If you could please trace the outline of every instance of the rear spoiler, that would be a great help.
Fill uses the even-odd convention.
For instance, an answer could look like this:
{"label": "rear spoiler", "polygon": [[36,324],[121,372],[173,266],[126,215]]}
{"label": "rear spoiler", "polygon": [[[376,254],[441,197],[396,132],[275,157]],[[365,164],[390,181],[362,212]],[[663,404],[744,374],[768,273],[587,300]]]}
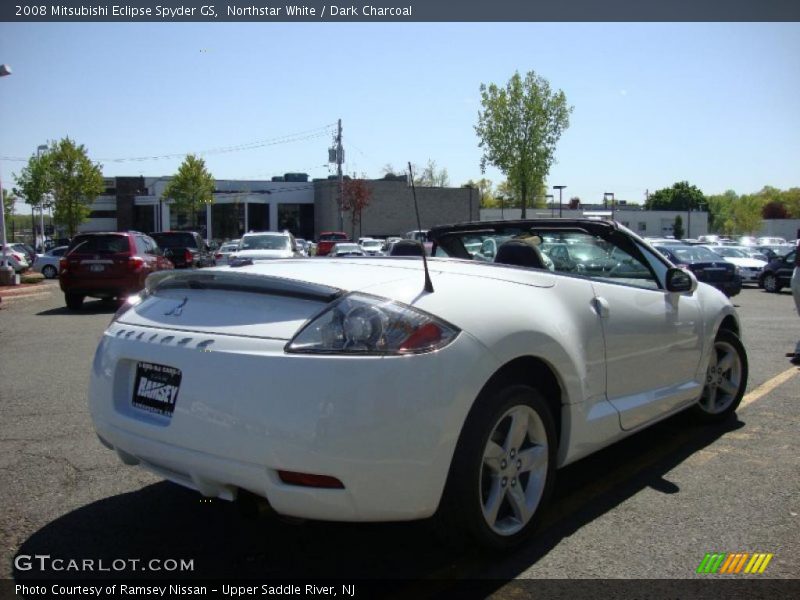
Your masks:
{"label": "rear spoiler", "polygon": [[145,286],[145,294],[153,294],[166,290],[221,290],[265,294],[329,303],[345,294],[344,290],[330,286],[309,282],[238,271],[159,271],[148,276]]}

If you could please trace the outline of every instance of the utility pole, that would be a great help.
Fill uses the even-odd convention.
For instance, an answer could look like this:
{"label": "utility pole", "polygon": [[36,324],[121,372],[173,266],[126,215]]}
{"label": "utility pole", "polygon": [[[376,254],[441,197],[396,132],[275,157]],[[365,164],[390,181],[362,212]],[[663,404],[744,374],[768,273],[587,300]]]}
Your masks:
{"label": "utility pole", "polygon": [[342,168],[343,158],[342,133],[342,120],[338,118],[338,124],[336,142],[337,142],[336,149],[337,174],[338,178],[339,210],[339,231],[344,231],[343,210],[343,172]]}

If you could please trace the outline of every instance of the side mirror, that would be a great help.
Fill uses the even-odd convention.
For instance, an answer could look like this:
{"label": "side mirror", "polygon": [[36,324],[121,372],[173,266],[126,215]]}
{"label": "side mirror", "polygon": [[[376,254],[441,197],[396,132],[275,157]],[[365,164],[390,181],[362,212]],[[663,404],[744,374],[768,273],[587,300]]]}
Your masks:
{"label": "side mirror", "polygon": [[693,293],[697,288],[698,283],[694,274],[687,269],[675,267],[668,269],[666,276],[666,287],[669,292],[680,293]]}

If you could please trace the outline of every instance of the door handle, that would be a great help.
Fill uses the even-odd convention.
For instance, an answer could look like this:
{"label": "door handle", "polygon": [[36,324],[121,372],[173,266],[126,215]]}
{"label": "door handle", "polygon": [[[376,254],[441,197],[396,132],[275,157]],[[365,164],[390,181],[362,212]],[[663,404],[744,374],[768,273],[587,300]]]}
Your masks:
{"label": "door handle", "polygon": [[604,318],[608,318],[610,314],[610,308],[609,304],[607,300],[601,297],[595,297],[592,301],[593,308],[599,317]]}

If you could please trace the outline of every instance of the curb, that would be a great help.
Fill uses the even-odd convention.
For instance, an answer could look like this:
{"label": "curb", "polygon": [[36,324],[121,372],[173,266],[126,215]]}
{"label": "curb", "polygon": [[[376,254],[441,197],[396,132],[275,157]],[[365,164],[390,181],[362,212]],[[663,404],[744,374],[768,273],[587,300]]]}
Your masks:
{"label": "curb", "polygon": [[36,284],[32,285],[24,285],[0,288],[0,302],[9,302],[16,299],[42,297],[52,295],[52,290],[41,284]]}

